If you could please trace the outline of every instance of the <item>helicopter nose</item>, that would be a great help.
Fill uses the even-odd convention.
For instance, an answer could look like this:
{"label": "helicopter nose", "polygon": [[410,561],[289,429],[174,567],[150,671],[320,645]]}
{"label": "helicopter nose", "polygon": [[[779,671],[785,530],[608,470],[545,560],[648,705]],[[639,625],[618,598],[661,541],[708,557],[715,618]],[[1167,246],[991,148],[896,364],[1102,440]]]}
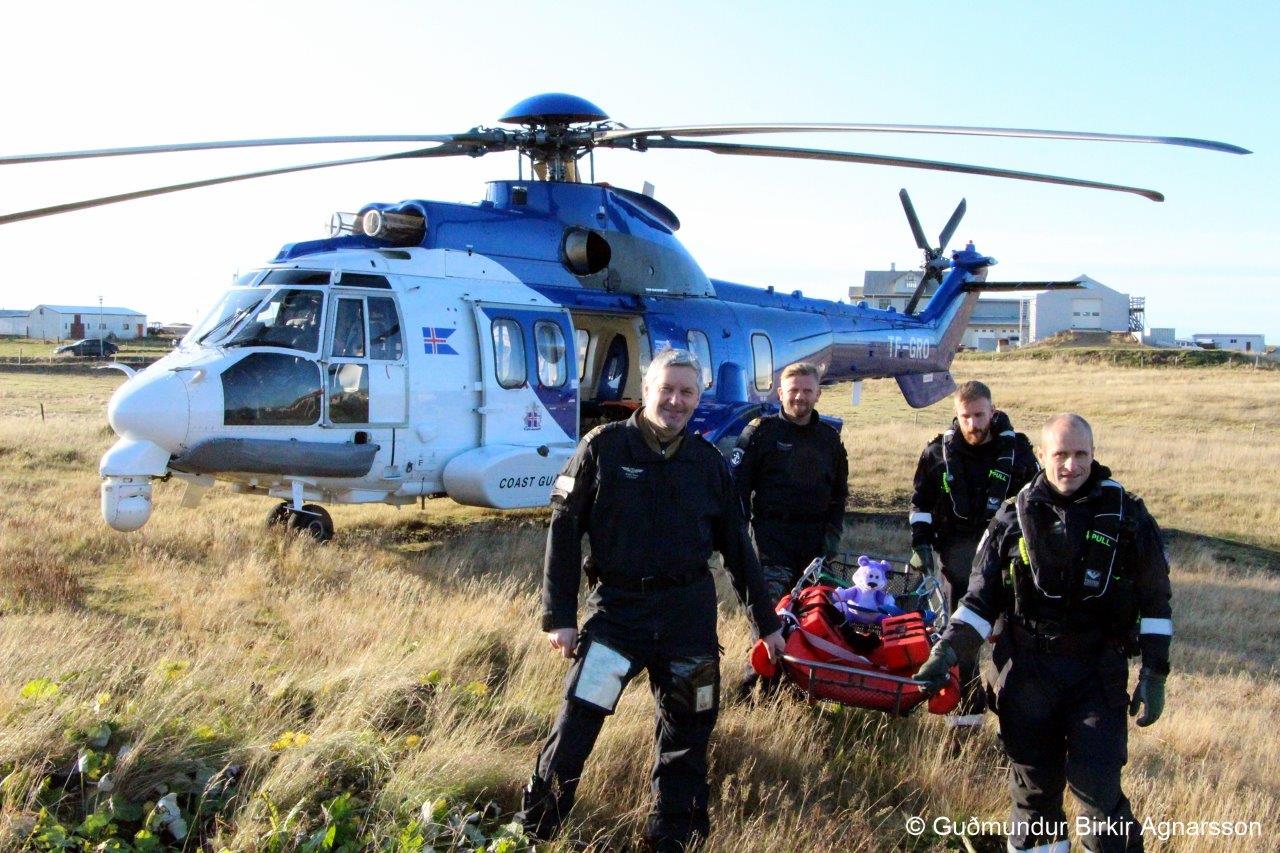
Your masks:
{"label": "helicopter nose", "polygon": [[114,431],[123,438],[149,441],[170,452],[176,452],[186,439],[190,422],[190,405],[187,387],[180,375],[170,371],[144,372],[132,377],[113,394],[108,406],[108,420]]}

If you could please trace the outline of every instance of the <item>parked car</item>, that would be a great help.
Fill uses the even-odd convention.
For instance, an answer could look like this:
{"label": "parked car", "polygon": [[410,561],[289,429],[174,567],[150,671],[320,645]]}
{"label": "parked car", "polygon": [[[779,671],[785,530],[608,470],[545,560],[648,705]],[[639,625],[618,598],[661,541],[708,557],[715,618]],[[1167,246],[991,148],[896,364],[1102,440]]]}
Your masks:
{"label": "parked car", "polygon": [[58,347],[54,353],[60,355],[64,354],[82,357],[95,357],[99,358],[112,357],[117,353],[119,348],[115,343],[101,339],[96,338],[92,339],[83,339]]}

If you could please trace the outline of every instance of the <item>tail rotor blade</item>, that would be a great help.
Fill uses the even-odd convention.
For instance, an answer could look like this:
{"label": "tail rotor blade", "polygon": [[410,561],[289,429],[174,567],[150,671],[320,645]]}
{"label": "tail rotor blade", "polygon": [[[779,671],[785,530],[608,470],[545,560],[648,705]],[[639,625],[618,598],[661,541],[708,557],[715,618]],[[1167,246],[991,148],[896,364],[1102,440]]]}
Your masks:
{"label": "tail rotor blade", "polygon": [[967,204],[966,200],[962,198],[956,209],[940,234],[938,250],[940,253],[944,251],[965,213],[967,209]]}
{"label": "tail rotor blade", "polygon": [[899,191],[899,196],[910,226],[918,247],[928,253],[932,251],[928,243],[917,215],[906,189],[904,188]]}

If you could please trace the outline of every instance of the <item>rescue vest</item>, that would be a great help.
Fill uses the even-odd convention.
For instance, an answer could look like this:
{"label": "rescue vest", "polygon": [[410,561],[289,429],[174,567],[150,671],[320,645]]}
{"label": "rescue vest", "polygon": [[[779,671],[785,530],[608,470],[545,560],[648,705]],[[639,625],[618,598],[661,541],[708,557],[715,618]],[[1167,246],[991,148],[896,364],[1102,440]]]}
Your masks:
{"label": "rescue vest", "polygon": [[944,466],[941,475],[942,481],[941,486],[950,501],[953,515],[957,521],[973,525],[984,525],[995,513],[1007,497],[1014,472],[1016,433],[1011,427],[1000,432],[993,440],[996,444],[996,458],[985,479],[985,501],[982,508],[983,516],[976,517],[974,496],[970,491],[973,486],[965,477],[957,477],[953,471],[952,453],[950,445],[957,435],[954,427],[944,432],[941,446]]}
{"label": "rescue vest", "polygon": [[1029,510],[1029,488],[1024,488],[1014,500],[1018,524],[1018,541],[1010,560],[1006,584],[1012,587],[1015,619],[1037,628],[1046,623],[1068,631],[1083,630],[1124,631],[1133,623],[1137,612],[1131,579],[1126,576],[1119,552],[1130,528],[1124,515],[1125,491],[1119,482],[1108,479],[1100,482],[1090,500],[1093,515],[1083,535],[1084,541],[1074,561],[1070,564],[1049,549],[1054,537],[1042,527],[1045,520]]}

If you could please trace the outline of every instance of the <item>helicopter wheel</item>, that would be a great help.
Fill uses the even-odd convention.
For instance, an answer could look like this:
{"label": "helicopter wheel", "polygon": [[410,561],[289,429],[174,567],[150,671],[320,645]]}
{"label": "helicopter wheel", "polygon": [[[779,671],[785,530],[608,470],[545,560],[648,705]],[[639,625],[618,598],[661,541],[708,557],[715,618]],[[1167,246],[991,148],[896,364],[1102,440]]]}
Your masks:
{"label": "helicopter wheel", "polygon": [[282,501],[269,512],[266,518],[266,527],[271,528],[278,527],[289,523],[292,512],[289,501]]}
{"label": "helicopter wheel", "polygon": [[305,533],[311,536],[316,542],[327,542],[333,537],[334,527],[331,517],[328,512],[319,505],[311,504],[304,504],[300,511],[289,510],[288,524],[291,530],[298,533]]}

